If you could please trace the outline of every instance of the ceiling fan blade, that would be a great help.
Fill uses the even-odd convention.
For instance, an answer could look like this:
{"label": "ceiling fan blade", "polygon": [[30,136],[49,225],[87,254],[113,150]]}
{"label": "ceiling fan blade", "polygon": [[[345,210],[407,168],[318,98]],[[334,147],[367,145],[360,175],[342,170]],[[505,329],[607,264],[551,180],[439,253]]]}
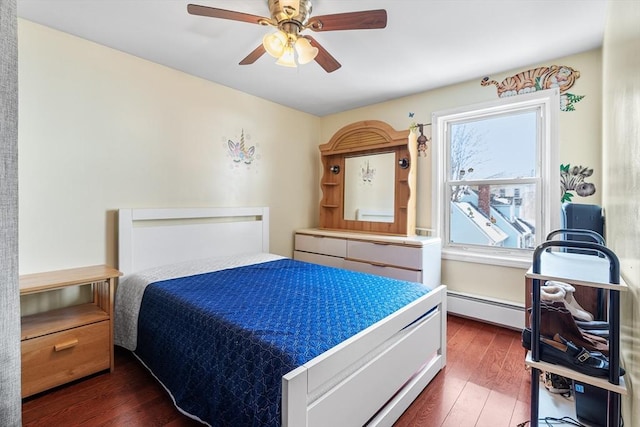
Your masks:
{"label": "ceiling fan blade", "polygon": [[315,60],[328,74],[340,68],[341,64],[323,47],[311,36],[305,35],[304,37],[309,40],[310,44],[314,47],[318,48],[318,53]]}
{"label": "ceiling fan blade", "polygon": [[263,45],[261,44],[255,49],[240,62],[239,65],[247,65],[252,64],[263,55],[266,51]]}
{"label": "ceiling fan blade", "polygon": [[387,15],[386,10],[382,9],[377,10],[343,13],[320,16],[312,17],[307,26],[314,31],[328,31],[343,30],[366,29],[376,29],[385,28],[387,23]]}
{"label": "ceiling fan blade", "polygon": [[188,4],[187,9],[189,14],[202,16],[232,20],[257,24],[260,24],[265,21],[270,21],[269,19],[259,16],[239,12],[204,6],[192,4]]}

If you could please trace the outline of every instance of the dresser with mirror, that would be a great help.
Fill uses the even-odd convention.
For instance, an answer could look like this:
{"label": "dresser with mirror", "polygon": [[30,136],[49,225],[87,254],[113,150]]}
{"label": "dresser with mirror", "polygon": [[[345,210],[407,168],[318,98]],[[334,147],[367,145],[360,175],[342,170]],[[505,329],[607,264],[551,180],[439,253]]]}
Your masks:
{"label": "dresser with mirror", "polygon": [[422,236],[416,236],[416,173],[415,166],[417,154],[416,135],[407,130],[397,131],[385,122],[374,120],[353,123],[338,130],[327,143],[319,145],[323,170],[320,184],[322,193],[318,228],[296,230],[294,259],[406,280],[420,282],[433,286],[440,285],[441,242],[439,238]]}

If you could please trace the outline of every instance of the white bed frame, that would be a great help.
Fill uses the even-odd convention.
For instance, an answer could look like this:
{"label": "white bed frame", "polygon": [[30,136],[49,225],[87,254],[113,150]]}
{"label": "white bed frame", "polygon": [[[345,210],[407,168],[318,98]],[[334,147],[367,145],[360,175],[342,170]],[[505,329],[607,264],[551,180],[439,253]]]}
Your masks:
{"label": "white bed frame", "polygon": [[[285,375],[282,381],[282,427],[363,426],[391,426],[446,363],[446,287],[440,286],[425,296]],[[252,208],[135,209],[119,209],[119,268],[125,276],[134,272],[164,264],[208,257],[235,255],[269,251],[269,209],[264,207]]]}

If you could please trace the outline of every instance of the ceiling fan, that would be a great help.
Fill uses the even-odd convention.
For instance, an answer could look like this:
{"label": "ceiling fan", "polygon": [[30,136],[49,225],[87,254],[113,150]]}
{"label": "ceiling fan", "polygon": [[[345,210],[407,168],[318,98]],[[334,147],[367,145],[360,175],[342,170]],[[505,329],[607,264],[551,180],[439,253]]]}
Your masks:
{"label": "ceiling fan", "polygon": [[189,4],[187,8],[189,14],[245,22],[278,28],[277,32],[265,35],[263,43],[245,57],[239,64],[244,65],[252,64],[266,52],[278,59],[276,63],[280,65],[292,67],[315,60],[326,72],[330,73],[340,68],[341,64],[310,35],[301,35],[302,31],[309,29],[315,32],[362,29],[378,29],[386,27],[387,15],[384,9],[342,13],[311,17],[312,7],[311,0],[268,0],[270,18],[263,17],[250,14],[194,4]]}

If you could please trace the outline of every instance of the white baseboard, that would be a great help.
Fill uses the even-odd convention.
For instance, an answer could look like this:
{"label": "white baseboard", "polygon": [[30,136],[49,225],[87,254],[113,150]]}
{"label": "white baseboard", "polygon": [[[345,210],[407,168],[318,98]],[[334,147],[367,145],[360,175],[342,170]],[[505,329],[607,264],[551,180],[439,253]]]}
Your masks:
{"label": "white baseboard", "polygon": [[452,291],[447,291],[447,312],[464,317],[467,317],[518,330],[524,329],[525,324],[524,305],[506,301],[501,301],[496,299]]}

